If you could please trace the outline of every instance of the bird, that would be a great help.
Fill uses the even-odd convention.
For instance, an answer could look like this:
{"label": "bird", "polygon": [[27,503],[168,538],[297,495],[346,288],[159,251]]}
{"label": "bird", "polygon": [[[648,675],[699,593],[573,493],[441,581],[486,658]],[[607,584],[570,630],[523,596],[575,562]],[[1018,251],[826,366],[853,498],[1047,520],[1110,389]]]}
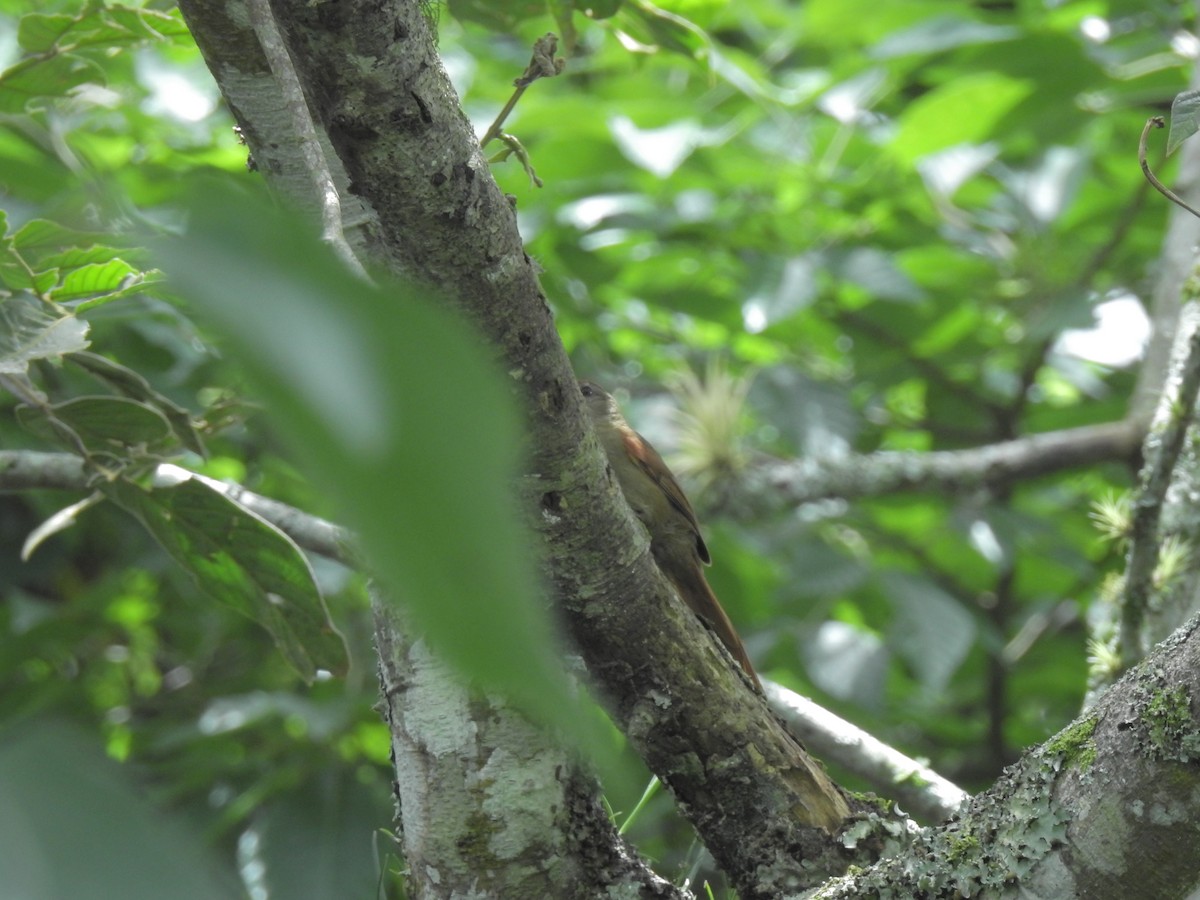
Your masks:
{"label": "bird", "polygon": [[593,382],[585,380],[579,383],[587,414],[625,499],[650,534],[652,554],[658,566],[684,602],[711,628],[748,676],[757,692],[763,692],[761,683],[734,627],[705,578],[703,567],[711,564],[711,557],[692,506],[671,471],[653,446],[627,423],[615,399]]}

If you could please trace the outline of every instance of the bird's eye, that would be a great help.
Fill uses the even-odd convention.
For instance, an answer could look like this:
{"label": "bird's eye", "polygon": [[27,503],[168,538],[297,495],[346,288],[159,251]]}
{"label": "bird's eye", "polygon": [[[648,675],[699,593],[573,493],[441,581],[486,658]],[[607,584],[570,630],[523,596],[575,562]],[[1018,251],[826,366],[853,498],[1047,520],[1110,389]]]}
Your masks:
{"label": "bird's eye", "polygon": [[588,397],[592,396],[593,392],[592,385],[585,383],[580,385],[580,389],[583,396]]}

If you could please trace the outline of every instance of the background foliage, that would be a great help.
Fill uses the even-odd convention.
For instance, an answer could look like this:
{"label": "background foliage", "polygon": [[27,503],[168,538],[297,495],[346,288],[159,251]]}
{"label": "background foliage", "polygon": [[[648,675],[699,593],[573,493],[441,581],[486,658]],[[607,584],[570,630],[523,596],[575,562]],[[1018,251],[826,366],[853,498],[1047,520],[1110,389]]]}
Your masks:
{"label": "background foliage", "polygon": [[[1130,480],[1120,464],[1042,478],[1001,495],[909,496],[814,504],[767,519],[738,515],[739,469],[759,458],[962,448],[1124,416],[1139,340],[1133,324],[1102,330],[1101,362],[1082,357],[1067,331],[1092,327],[1099,304],[1147,296],[1167,207],[1145,189],[1134,155],[1143,122],[1185,87],[1197,43],[1187,6],[1165,2],[935,2],[838,0],[592,4],[590,16],[565,4],[462,2],[436,10],[445,61],[481,134],[508,97],[538,35],[557,30],[570,59],[565,75],[533,84],[508,122],[544,186],[537,188],[514,155],[493,168],[517,210],[578,372],[622,391],[630,418],[689,476],[716,563],[710,578],[764,674],[808,694],[971,789],[988,785],[1021,748],[1049,736],[1077,712],[1088,668],[1084,618],[1116,556],[1088,521],[1089,505]],[[82,730],[149,793],[151,811],[208,838],[211,870],[277,896],[322,896],[397,892],[386,838],[390,817],[387,731],[375,713],[369,618],[360,578],[318,558],[312,565],[353,660],[347,676],[305,686],[258,624],[210,601],[127,513],[104,502],[20,563],[20,546],[32,529],[74,498],[29,492],[0,500],[0,717],[7,739],[50,714]],[[124,442],[322,515],[336,510],[293,469],[295,459],[244,393],[237,358],[186,302],[165,289],[139,233],[181,225],[186,177],[207,169],[253,183],[215,87],[175,13],[165,7],[27,6],[0,1],[0,177],[7,236],[0,246],[1,312],[12,335],[71,309],[90,326],[91,350],[143,376],[162,427]],[[708,872],[687,828],[658,797],[629,833],[665,874]],[[107,392],[71,361],[33,360],[32,382],[56,403]],[[2,394],[0,447],[54,449],[53,433],[19,427],[16,395]],[[611,806],[621,816],[635,804],[646,775],[632,759],[605,780]],[[245,279],[270,283],[287,260],[246,255]],[[209,455],[202,460],[172,408],[191,411]],[[339,366],[338,347],[324,347],[322,364]]]}

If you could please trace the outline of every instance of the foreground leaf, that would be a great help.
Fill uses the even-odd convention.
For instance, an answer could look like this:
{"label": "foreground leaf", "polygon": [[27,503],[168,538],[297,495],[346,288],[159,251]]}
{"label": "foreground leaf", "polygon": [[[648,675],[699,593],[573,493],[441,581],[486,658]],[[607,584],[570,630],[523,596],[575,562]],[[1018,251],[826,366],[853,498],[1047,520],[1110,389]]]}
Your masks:
{"label": "foreground leaf", "polygon": [[295,216],[232,192],[223,182],[197,190],[187,239],[159,243],[162,266],[172,284],[211,313],[239,353],[265,405],[320,489],[337,504],[339,517],[358,532],[374,572],[390,594],[403,600],[414,623],[446,659],[489,689],[504,693],[544,721],[573,717],[578,705],[568,692],[535,573],[529,541],[517,515],[512,485],[517,473],[518,428],[503,374],[490,365],[489,350],[457,319],[403,285],[377,289],[354,280]]}
{"label": "foreground leaf", "polygon": [[148,802],[146,787],[104,755],[93,734],[56,721],[27,721],[0,734],[0,835],[0,869],[5,897],[46,900],[68,897],[120,897],[124,900],[149,900],[170,897],[174,900],[218,900],[241,895],[233,873],[215,869],[197,834],[182,825],[182,815],[170,821]]}

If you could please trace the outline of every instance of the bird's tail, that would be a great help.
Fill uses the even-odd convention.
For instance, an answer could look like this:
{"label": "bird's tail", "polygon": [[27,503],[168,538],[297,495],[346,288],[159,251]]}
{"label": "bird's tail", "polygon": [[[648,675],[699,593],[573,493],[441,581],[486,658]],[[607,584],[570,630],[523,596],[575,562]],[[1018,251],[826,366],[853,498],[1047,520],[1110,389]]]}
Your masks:
{"label": "bird's tail", "polygon": [[683,571],[676,570],[665,572],[673,583],[681,597],[692,610],[713,629],[722,642],[750,678],[757,691],[762,694],[763,688],[743,645],[731,622],[708,583],[697,561],[697,565],[687,568]]}

